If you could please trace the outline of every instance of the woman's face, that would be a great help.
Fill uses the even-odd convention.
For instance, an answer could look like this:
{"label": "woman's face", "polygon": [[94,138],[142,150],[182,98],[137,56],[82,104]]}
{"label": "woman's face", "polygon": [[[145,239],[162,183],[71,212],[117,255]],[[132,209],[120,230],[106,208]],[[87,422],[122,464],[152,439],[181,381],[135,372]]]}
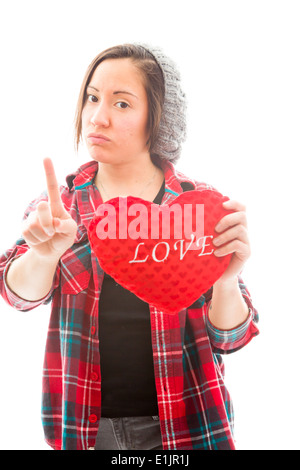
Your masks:
{"label": "woman's face", "polygon": [[133,161],[143,155],[148,154],[148,148],[146,144],[149,137],[147,130],[148,112],[148,101],[141,74],[129,57],[124,59],[107,59],[98,65],[87,87],[87,97],[82,113],[82,133],[91,157],[97,161],[105,163],[121,164],[125,162]]}

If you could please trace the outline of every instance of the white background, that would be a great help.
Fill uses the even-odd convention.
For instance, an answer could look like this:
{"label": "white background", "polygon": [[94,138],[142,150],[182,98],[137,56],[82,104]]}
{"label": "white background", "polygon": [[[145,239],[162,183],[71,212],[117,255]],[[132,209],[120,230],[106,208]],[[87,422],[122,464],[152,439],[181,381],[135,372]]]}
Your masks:
{"label": "white background", "polygon": [[[300,7],[298,1],[239,0],[235,1],[119,0],[111,1],[73,0],[17,1],[0,3],[1,84],[0,88],[1,212],[0,253],[10,247],[20,234],[22,216],[27,204],[45,188],[42,159],[47,156],[53,158],[59,181],[63,184],[67,174],[90,158],[82,151],[77,156],[73,144],[73,122],[78,93],[86,68],[95,55],[107,47],[125,42],[139,41],[161,46],[178,64],[189,103],[188,136],[178,168],[198,180],[209,182],[225,194],[247,204],[252,253],[243,275],[260,315],[260,335],[241,351],[226,357],[227,383],[235,404],[237,449],[300,449],[299,422],[299,244],[299,201],[298,180],[300,105],[300,67],[299,63],[300,29]],[[12,309],[0,298],[0,449],[49,449],[44,443],[40,417],[42,363],[49,316],[49,305],[23,314]]]}

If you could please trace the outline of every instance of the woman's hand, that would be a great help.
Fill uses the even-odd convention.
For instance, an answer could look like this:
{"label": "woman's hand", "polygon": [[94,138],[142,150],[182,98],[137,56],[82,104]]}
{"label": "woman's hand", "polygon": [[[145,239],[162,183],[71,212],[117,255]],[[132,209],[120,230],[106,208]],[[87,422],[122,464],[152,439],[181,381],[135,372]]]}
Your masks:
{"label": "woman's hand", "polygon": [[236,280],[237,276],[240,272],[251,253],[249,240],[248,238],[247,225],[246,210],[245,206],[236,201],[230,200],[223,203],[223,207],[226,209],[235,211],[223,217],[216,226],[215,229],[219,234],[213,241],[215,248],[214,254],[219,257],[227,255],[231,253],[233,254],[229,265],[224,273],[217,282],[218,284],[225,283]]}
{"label": "woman's hand", "polygon": [[44,166],[46,177],[48,193],[48,201],[41,201],[37,206],[36,211],[30,213],[24,223],[22,235],[28,245],[39,257],[51,259],[59,259],[64,252],[73,245],[77,230],[77,225],[69,213],[64,208],[61,198],[52,161],[48,157],[44,161]]}
{"label": "woman's hand", "polygon": [[23,255],[16,257],[10,264],[6,276],[7,285],[14,293],[23,299],[30,301],[39,301],[45,297],[50,292],[59,259],[67,249],[73,245],[77,230],[77,225],[70,215],[65,209],[62,202],[52,162],[50,159],[45,159],[44,162],[48,191],[48,201],[42,201],[37,205],[37,209],[28,216],[24,223],[23,232],[23,237],[30,248]]}

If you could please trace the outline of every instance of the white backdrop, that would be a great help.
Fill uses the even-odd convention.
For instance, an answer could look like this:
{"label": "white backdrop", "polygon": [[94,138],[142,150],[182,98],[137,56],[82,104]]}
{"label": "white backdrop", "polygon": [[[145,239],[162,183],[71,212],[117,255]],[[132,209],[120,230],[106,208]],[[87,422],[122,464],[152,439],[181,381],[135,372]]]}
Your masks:
{"label": "white backdrop", "polygon": [[[1,181],[0,190],[1,212],[0,253],[11,246],[20,233],[22,216],[27,204],[45,188],[42,160],[46,155],[53,159],[60,184],[67,174],[89,159],[85,152],[75,153],[73,143],[73,121],[78,92],[87,66],[97,53],[109,46],[132,41],[148,42],[160,46],[179,64],[189,105],[189,133],[178,169],[195,178],[212,184],[225,194],[247,204],[252,253],[243,275],[260,315],[260,335],[241,351],[226,357],[227,384],[235,403],[237,449],[300,449],[299,423],[299,363],[298,359],[299,329],[299,251],[297,241],[299,230],[299,205],[298,178],[300,106],[300,67],[299,63],[300,29],[300,7],[298,1],[286,0],[187,1],[169,0],[145,2],[137,0],[117,0],[110,2],[87,0],[16,0],[0,3],[1,74],[0,79]],[[0,449],[49,449],[44,443],[40,417],[42,363],[49,316],[49,306],[23,313],[13,310],[0,297]]]}

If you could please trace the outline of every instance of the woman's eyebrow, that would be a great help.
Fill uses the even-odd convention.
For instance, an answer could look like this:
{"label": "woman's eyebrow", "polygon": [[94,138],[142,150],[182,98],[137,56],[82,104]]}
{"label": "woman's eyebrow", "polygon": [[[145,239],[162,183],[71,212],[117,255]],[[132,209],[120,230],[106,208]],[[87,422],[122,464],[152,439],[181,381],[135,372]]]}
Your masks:
{"label": "woman's eyebrow", "polygon": [[123,90],[119,90],[121,91],[117,91],[113,92],[114,95],[119,94],[128,94],[136,98],[137,99],[139,98],[134,94],[130,92]]}
{"label": "woman's eyebrow", "polygon": [[91,88],[98,92],[100,91],[95,87],[91,85],[88,85],[87,88]]}
{"label": "woman's eyebrow", "polygon": [[[117,90],[119,91],[114,91],[113,93],[114,95],[119,94],[128,94],[136,98],[137,99],[139,98],[134,94],[128,91],[124,90]],[[98,92],[100,91],[95,87],[91,85],[88,85],[87,88],[89,88],[93,89]]]}

